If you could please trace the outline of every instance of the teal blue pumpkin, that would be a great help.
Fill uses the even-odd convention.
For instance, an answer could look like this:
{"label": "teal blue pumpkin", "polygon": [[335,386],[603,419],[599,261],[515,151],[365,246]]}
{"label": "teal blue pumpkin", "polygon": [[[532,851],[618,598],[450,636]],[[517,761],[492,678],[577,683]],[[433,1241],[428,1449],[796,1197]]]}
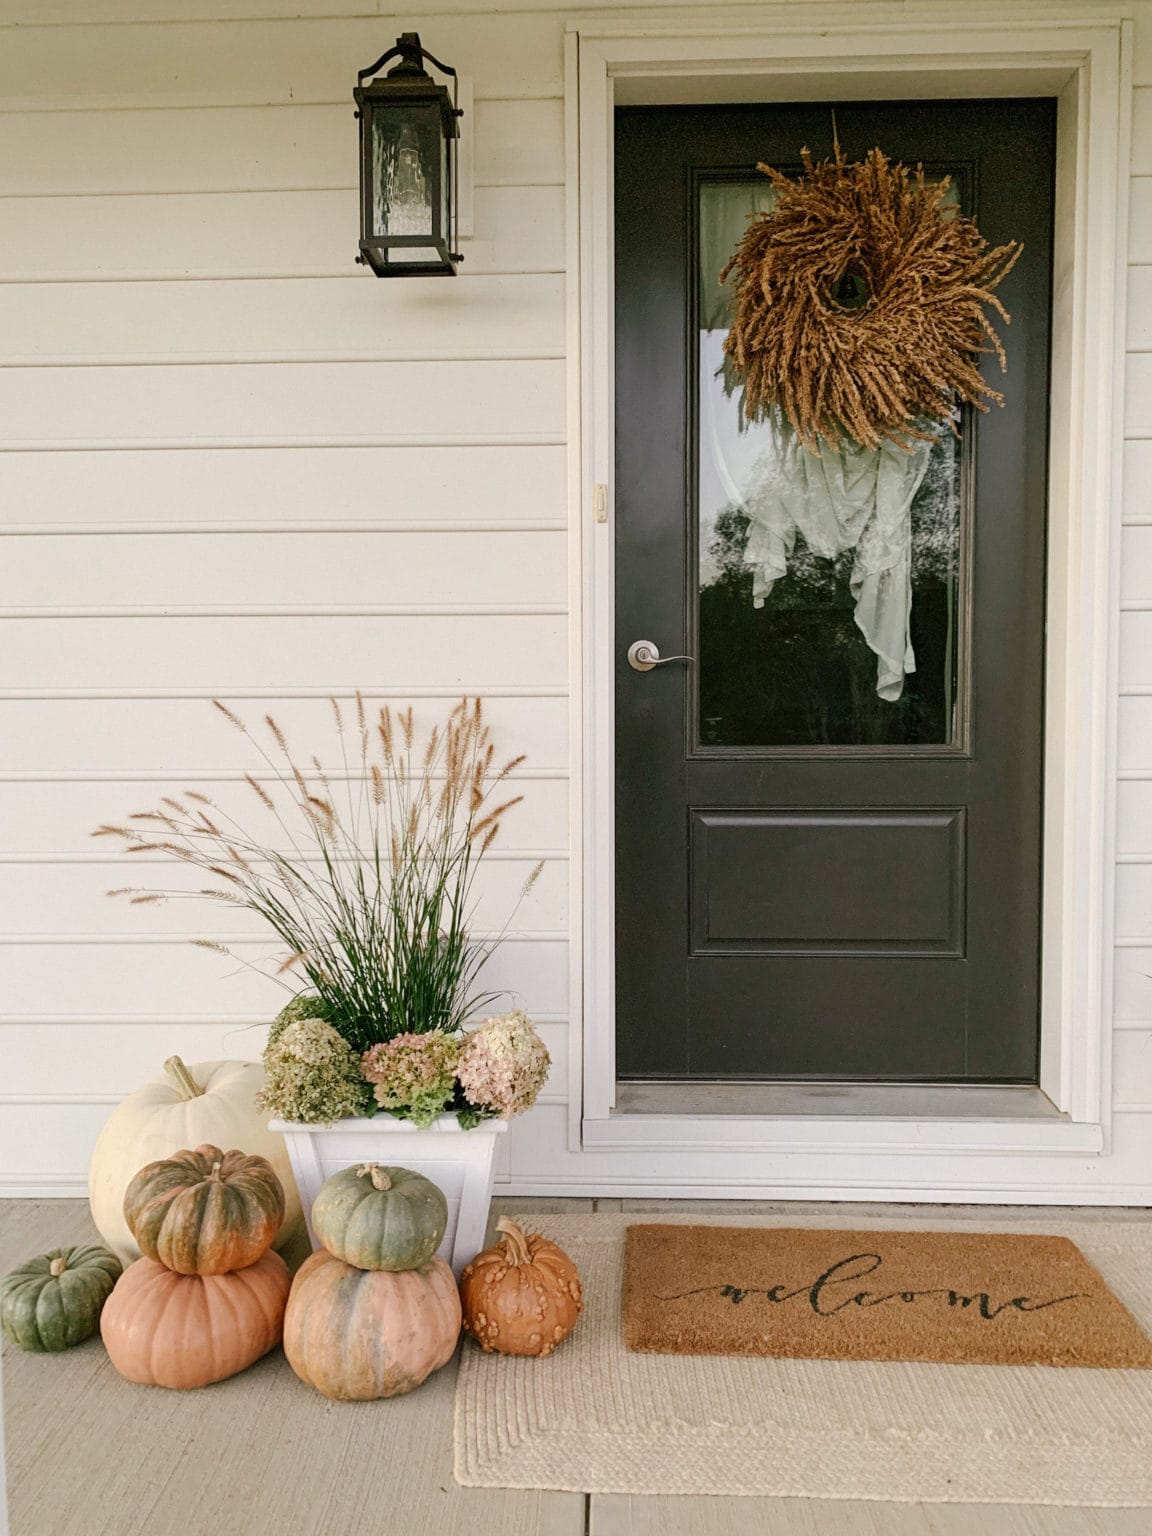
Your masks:
{"label": "teal blue pumpkin", "polygon": [[374,1271],[399,1271],[419,1268],[435,1254],[444,1236],[447,1222],[447,1202],[442,1191],[422,1175],[403,1168],[367,1163],[342,1170],[326,1180],[312,1206],[311,1221],[317,1239],[331,1254],[357,1269]]}
{"label": "teal blue pumpkin", "polygon": [[5,1335],[27,1352],[58,1352],[84,1341],[97,1331],[101,1311],[123,1269],[119,1260],[110,1250],[98,1245],[57,1249],[29,1260],[14,1269],[0,1281],[0,1325]]}

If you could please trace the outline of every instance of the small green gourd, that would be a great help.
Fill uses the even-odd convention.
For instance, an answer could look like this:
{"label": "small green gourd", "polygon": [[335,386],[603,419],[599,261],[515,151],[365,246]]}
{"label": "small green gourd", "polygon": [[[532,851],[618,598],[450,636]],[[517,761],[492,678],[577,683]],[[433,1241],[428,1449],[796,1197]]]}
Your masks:
{"label": "small green gourd", "polygon": [[5,1335],[24,1350],[34,1352],[58,1352],[82,1342],[97,1331],[101,1311],[122,1271],[121,1262],[111,1251],[97,1244],[52,1250],[20,1264],[0,1281],[0,1327]]}

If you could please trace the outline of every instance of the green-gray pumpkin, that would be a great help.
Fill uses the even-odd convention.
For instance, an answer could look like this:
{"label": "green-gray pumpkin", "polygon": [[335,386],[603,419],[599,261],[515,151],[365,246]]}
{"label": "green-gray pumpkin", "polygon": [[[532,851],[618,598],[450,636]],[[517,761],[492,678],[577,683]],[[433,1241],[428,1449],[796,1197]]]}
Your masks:
{"label": "green-gray pumpkin", "polygon": [[324,1183],[312,1207],[311,1220],[317,1239],[332,1255],[361,1270],[398,1271],[418,1268],[435,1254],[444,1236],[447,1222],[447,1202],[441,1190],[421,1174],[403,1168],[367,1163],[340,1171]]}
{"label": "green-gray pumpkin", "polygon": [[5,1334],[24,1350],[36,1352],[58,1352],[84,1341],[97,1331],[101,1311],[123,1269],[119,1260],[111,1251],[97,1244],[52,1250],[18,1266],[0,1281],[0,1326]]}

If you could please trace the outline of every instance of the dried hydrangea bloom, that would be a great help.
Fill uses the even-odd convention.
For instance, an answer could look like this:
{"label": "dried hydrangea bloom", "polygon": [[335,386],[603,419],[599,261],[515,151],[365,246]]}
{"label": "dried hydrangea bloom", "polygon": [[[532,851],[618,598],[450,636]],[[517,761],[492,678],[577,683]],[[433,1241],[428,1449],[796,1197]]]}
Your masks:
{"label": "dried hydrangea bloom", "polygon": [[293,998],[274,1019],[269,1029],[268,1044],[274,1043],[290,1025],[305,1019],[318,1019],[328,1023],[333,1023],[331,1007],[318,994],[305,992]]}
{"label": "dried hydrangea bloom", "polygon": [[320,1018],[302,1018],[291,1023],[264,1049],[265,1085],[257,1097],[257,1107],[289,1121],[327,1124],[344,1117],[362,1115],[368,1107],[366,1086],[361,1077],[358,1058],[341,1035],[329,1024]]}
{"label": "dried hydrangea bloom", "polygon": [[491,1017],[465,1036],[457,1068],[457,1075],[464,1093],[471,1104],[498,1117],[508,1119],[527,1110],[535,1101],[548,1075],[551,1060],[546,1046],[525,1014],[517,1011]]}
{"label": "dried hydrangea bloom", "polygon": [[454,1097],[456,1086],[455,1070],[460,1048],[457,1038],[442,1031],[430,1031],[423,1033],[405,1033],[372,1047],[364,1054],[360,1064],[363,1077],[374,1084],[374,1096],[381,1107],[410,1119],[419,1126],[426,1127],[445,1111]]}

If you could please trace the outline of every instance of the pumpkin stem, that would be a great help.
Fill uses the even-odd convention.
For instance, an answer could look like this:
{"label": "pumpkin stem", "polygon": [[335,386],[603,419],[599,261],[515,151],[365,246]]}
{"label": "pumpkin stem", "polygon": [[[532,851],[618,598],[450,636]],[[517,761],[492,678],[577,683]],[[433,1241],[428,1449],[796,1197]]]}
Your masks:
{"label": "pumpkin stem", "polygon": [[59,1256],[52,1259],[50,1263],[50,1274],[54,1277],[59,1277],[65,1270],[67,1266],[67,1262],[65,1256]]}
{"label": "pumpkin stem", "polygon": [[211,1170],[209,1177],[217,1181],[222,1181],[222,1176],[221,1169],[223,1164],[219,1161],[214,1161]]}
{"label": "pumpkin stem", "polygon": [[529,1265],[532,1261],[527,1238],[523,1230],[506,1216],[502,1216],[497,1222],[497,1231],[504,1235],[504,1243],[509,1263],[514,1266]]}
{"label": "pumpkin stem", "polygon": [[375,1162],[369,1162],[362,1165],[358,1170],[358,1177],[370,1176],[374,1188],[378,1191],[386,1191],[392,1188],[392,1181],[385,1169]]}
{"label": "pumpkin stem", "polygon": [[182,1060],[177,1056],[173,1056],[164,1062],[164,1070],[185,1101],[190,1100],[204,1093],[204,1089],[199,1086]]}

